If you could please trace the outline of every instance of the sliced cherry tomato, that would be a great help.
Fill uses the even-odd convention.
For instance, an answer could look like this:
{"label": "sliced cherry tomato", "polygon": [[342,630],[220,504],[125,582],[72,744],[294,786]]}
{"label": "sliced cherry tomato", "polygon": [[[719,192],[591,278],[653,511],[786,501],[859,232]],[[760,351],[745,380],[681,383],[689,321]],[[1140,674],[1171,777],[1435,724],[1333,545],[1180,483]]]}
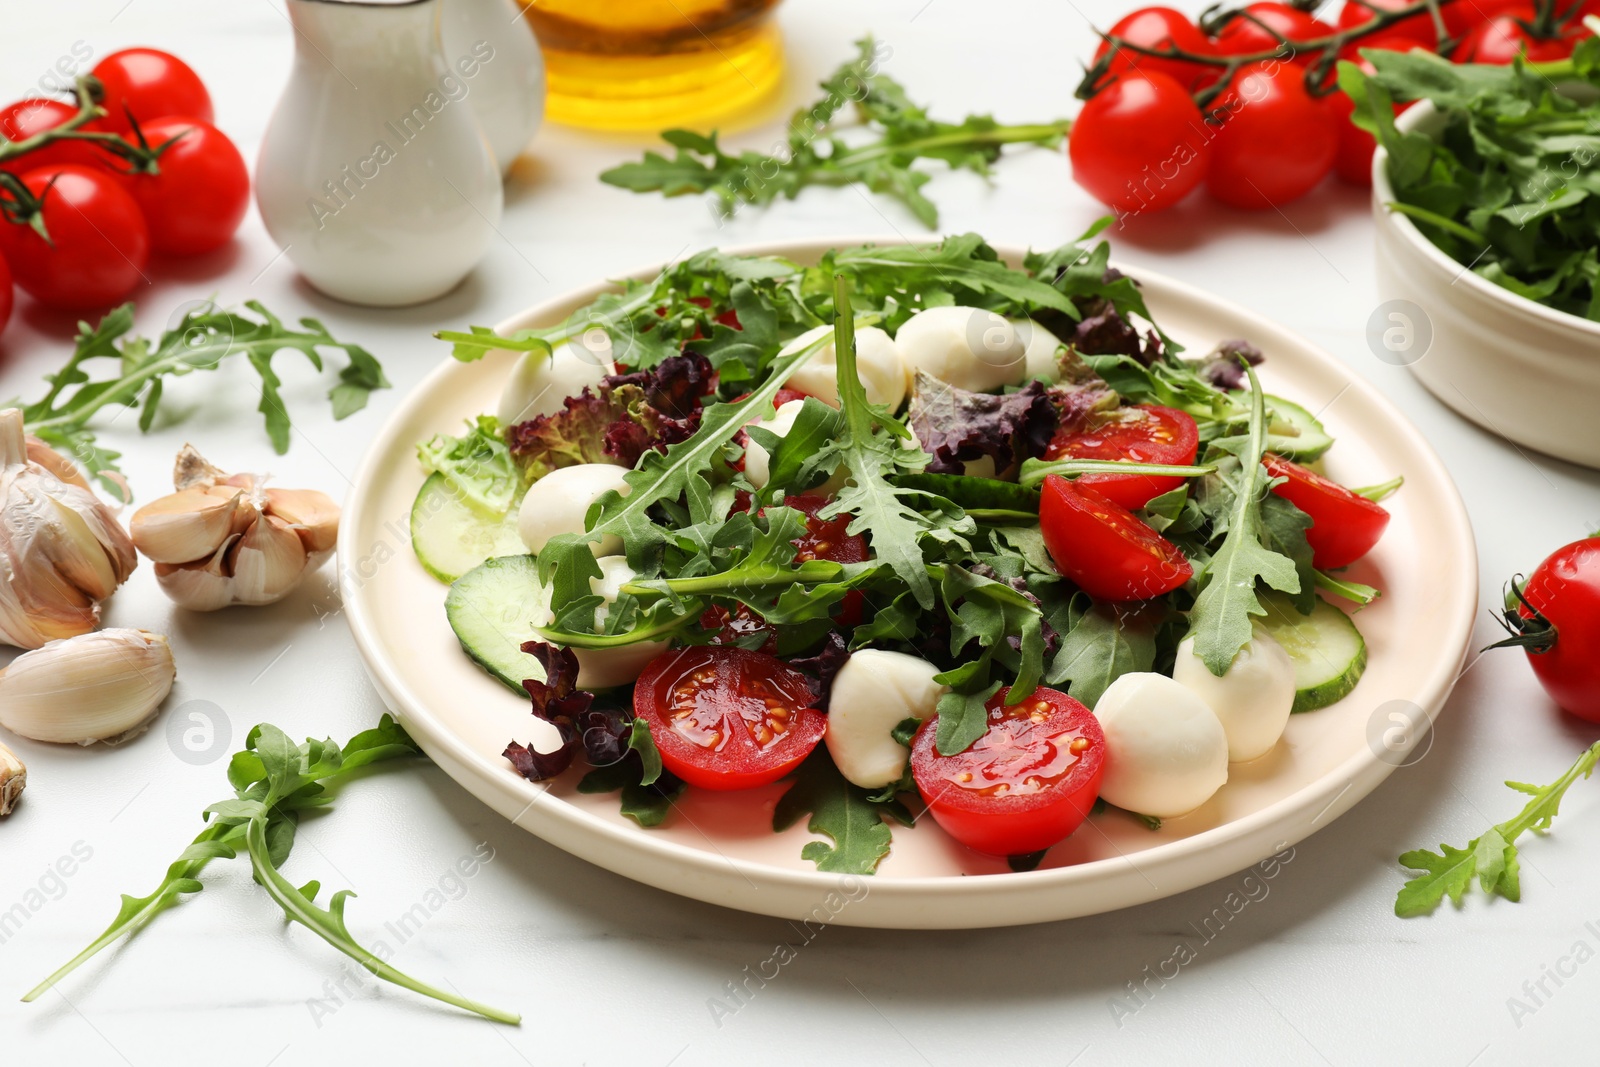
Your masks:
{"label": "sliced cherry tomato", "polygon": [[124,299],[144,280],[150,254],[149,231],[137,204],[105,169],[71,166],[29,171],[20,179],[33,196],[41,199],[43,223],[51,239],[47,242],[29,226],[0,221],[0,252],[16,272],[18,284],[42,304],[59,309],[101,309]]}
{"label": "sliced cherry tomato", "polygon": [[[1371,183],[1372,158],[1377,148],[1374,136],[1351,121],[1354,105],[1350,98],[1342,92],[1336,91],[1324,98],[1324,104],[1339,124],[1338,148],[1334,169],[1340,180],[1351,185],[1367,188]],[[1403,36],[1384,36],[1357,42],[1346,50],[1344,57],[1355,63],[1364,73],[1374,74],[1374,66],[1361,53],[1368,50],[1407,52],[1424,47],[1412,38]],[[1413,105],[1413,101],[1394,105],[1394,113],[1398,115]]]}
{"label": "sliced cherry tomato", "polygon": [[1589,721],[1600,722],[1600,632],[1600,537],[1589,537],[1561,548],[1540,564],[1521,589],[1521,599],[1516,614],[1530,664],[1549,696],[1566,711]]}
{"label": "sliced cherry tomato", "polygon": [[934,820],[959,842],[975,850],[996,855],[1020,855],[1041,851],[1065,839],[1081,825],[1097,799],[1104,769],[1105,738],[1095,717],[1081,702],[1057,690],[1041,687],[1020,703],[1006,707],[1003,689],[987,702],[988,731],[964,751],[952,756],[941,755],[936,749],[936,720],[925,722],[913,739],[910,763],[916,786]]}
{"label": "sliced cherry tomato", "polygon": [[[1390,11],[1410,6],[1415,0],[1364,0],[1360,3],[1349,0],[1341,8],[1336,24],[1341,31],[1367,25],[1377,17],[1373,10]],[[1425,12],[1403,19],[1385,28],[1385,34],[1410,38],[1430,49],[1438,48],[1438,36],[1430,15]],[[1447,13],[1456,8],[1464,8],[1489,2],[1489,0],[1446,0],[1441,9]]]}
{"label": "sliced cherry tomato", "polygon": [[1495,15],[1478,26],[1466,36],[1456,54],[1457,62],[1499,65],[1509,65],[1521,53],[1529,63],[1547,62],[1569,58],[1577,42],[1589,34],[1580,21],[1574,20],[1566,24],[1555,37],[1536,37],[1526,26],[1538,17],[1531,6],[1521,6]]}
{"label": "sliced cherry tomato", "polygon": [[[1159,6],[1136,9],[1111,27],[1110,35],[1128,43],[1156,50],[1172,47],[1191,54],[1212,55],[1216,53],[1215,45],[1188,16],[1172,8]],[[1220,68],[1178,59],[1158,58],[1120,49],[1109,65],[1108,72],[1117,75],[1128,72],[1165,74],[1190,92],[1214,82],[1220,73]],[[1097,62],[1104,57],[1111,45],[1103,39],[1094,57]]]}
{"label": "sliced cherry tomato", "polygon": [[826,716],[814,706],[817,697],[805,676],[769,654],[732,647],[708,646],[669,650],[651,662],[637,680],[634,693],[634,714],[649,725],[664,766],[687,783],[706,789],[724,791],[753,788],[780,779],[808,756],[825,734]]}
{"label": "sliced cherry tomato", "polygon": [[780,408],[786,403],[796,400],[804,400],[808,394],[800,390],[782,386],[776,393],[773,401],[774,409]]}
{"label": "sliced cherry tomato", "polygon": [[214,118],[211,98],[200,78],[187,64],[169,53],[149,48],[130,48],[110,54],[92,69],[104,87],[105,128],[118,132],[130,132],[129,111],[141,125],[173,115],[189,116],[211,124]]}
{"label": "sliced cherry tomato", "polygon": [[[801,511],[807,516],[807,533],[795,542],[797,563],[818,559],[847,564],[864,562],[870,557],[865,537],[846,531],[853,516],[847,514],[828,520],[819,519],[816,514],[828,502],[827,498],[810,494],[786,496],[785,505]],[[843,628],[851,628],[861,623],[865,612],[865,595],[859,590],[852,590],[844,596],[833,613],[834,620]]]}
{"label": "sliced cherry tomato", "polygon": [[1292,42],[1308,41],[1331,36],[1335,31],[1334,27],[1288,4],[1273,2],[1259,2],[1247,5],[1243,11],[1257,21],[1242,16],[1236,17],[1226,24],[1216,38],[1216,51],[1223,55],[1241,55],[1259,53],[1280,53],[1287,59],[1297,55],[1292,46],[1285,48],[1278,35]]}
{"label": "sliced cherry tomato", "polygon": [[1390,514],[1378,504],[1306,468],[1269,452],[1262,460],[1270,475],[1287,480],[1273,487],[1272,491],[1292,503],[1311,518],[1313,524],[1307,532],[1307,540],[1313,551],[1314,566],[1324,570],[1346,566],[1366,555],[1380,539],[1390,520]]}
{"label": "sliced cherry tomato", "polygon": [[1161,210],[1183,199],[1204,180],[1211,152],[1202,116],[1187,89],[1163,73],[1126,73],[1120,76],[1085,103],[1073,125],[1068,147],[1075,181],[1103,203],[1125,214]]}
{"label": "sliced cherry tomato", "polygon": [[[61,125],[77,114],[77,108],[52,99],[34,98],[17,101],[0,109],[0,137],[16,142]],[[88,142],[65,140],[55,142],[27,153],[3,165],[0,169],[18,175],[32,170],[68,165],[95,166],[103,156]],[[87,129],[95,128],[92,122]]]}
{"label": "sliced cherry tomato", "polygon": [[[1060,427],[1044,457],[1049,460],[1064,458],[1126,460],[1175,465],[1193,465],[1198,453],[1199,435],[1194,419],[1180,410],[1154,405],[1130,405],[1109,411],[1088,415],[1087,424]],[[1079,476],[1076,485],[1090,488],[1130,511],[1141,508],[1156,496],[1183,485],[1183,477],[1150,475],[1097,473]]]}
{"label": "sliced cherry tomato", "polygon": [[14,292],[12,275],[4,258],[0,258],[0,332],[4,331],[12,312],[14,303]]}
{"label": "sliced cherry tomato", "polygon": [[1091,596],[1110,601],[1142,600],[1162,595],[1186,583],[1194,571],[1181,551],[1126,509],[1091,489],[1080,488],[1060,476],[1050,475],[1043,485],[1040,512],[1041,529],[1046,546],[1058,569]]}
{"label": "sliced cherry tomato", "polygon": [[1219,201],[1238,208],[1259,210],[1283,205],[1309,192],[1330,172],[1337,154],[1339,133],[1335,116],[1305,90],[1303,69],[1289,62],[1265,61],[1244,66],[1213,112],[1223,121],[1213,140],[1211,164],[1207,177],[1208,192]]}
{"label": "sliced cherry tomato", "polygon": [[121,161],[110,165],[122,184],[138,204],[149,226],[152,246],[156,253],[175,256],[197,255],[221,247],[233,237],[249,206],[250,180],[246,164],[236,147],[220,130],[200,120],[184,117],[169,117],[141,125],[148,144],[154,149],[170,143],[157,159],[158,174],[129,174]]}

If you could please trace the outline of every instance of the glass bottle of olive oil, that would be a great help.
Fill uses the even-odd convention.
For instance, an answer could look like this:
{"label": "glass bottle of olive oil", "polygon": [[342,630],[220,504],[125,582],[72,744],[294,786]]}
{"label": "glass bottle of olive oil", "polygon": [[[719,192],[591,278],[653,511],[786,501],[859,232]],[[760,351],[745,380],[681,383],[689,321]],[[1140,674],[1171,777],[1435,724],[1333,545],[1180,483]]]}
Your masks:
{"label": "glass bottle of olive oil", "polygon": [[543,49],[548,77],[547,117],[552,121],[595,129],[652,131],[675,125],[703,125],[727,118],[762,102],[778,87],[783,67],[781,40],[770,14],[780,0],[538,0],[523,9]]}

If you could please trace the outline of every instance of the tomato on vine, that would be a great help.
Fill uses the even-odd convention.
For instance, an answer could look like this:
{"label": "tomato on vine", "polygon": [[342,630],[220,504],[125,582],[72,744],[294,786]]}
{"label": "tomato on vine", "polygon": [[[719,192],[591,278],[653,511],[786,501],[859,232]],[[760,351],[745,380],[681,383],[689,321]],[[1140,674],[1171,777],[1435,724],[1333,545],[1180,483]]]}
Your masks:
{"label": "tomato on vine", "polygon": [[[1292,43],[1326,38],[1336,32],[1334,27],[1295,7],[1279,2],[1250,3],[1241,13],[1225,24],[1216,37],[1216,51],[1223,55],[1248,55],[1265,52],[1281,52],[1286,60],[1297,58]],[[1286,48],[1282,39],[1292,42]]]}
{"label": "tomato on vine", "polygon": [[121,161],[106,164],[116,171],[120,183],[137,203],[149,227],[152,249],[159,254],[181,256],[210,252],[230,241],[250,205],[250,179],[244,159],[226,135],[204,121],[186,117],[169,117],[141,125],[140,130],[150,148],[158,152],[151,172],[135,169]]}
{"label": "tomato on vine", "polygon": [[1464,39],[1457,53],[1458,60],[1464,62],[1507,66],[1520,54],[1529,62],[1548,62],[1569,58],[1578,40],[1588,35],[1586,28],[1577,20],[1544,29],[1539,26],[1539,17],[1532,6],[1521,6],[1495,15],[1480,25]]}
{"label": "tomato on vine", "polygon": [[124,133],[132,131],[129,114],[140,123],[147,123],[173,115],[193,116],[207,123],[213,122],[213,107],[209,92],[193,69],[172,54],[152,48],[129,48],[110,54],[92,69],[104,88],[103,106],[107,114],[102,121],[106,129]]}
{"label": "tomato on vine", "polygon": [[21,177],[21,183],[37,208],[49,241],[24,221],[0,220],[0,253],[17,273],[17,284],[45,306],[64,309],[100,309],[123,301],[143,279],[150,254],[150,235],[138,205],[104,169],[70,166],[32,170]]}
{"label": "tomato on vine", "polygon": [[1068,147],[1074,179],[1097,199],[1122,213],[1164,209],[1183,199],[1204,180],[1210,157],[1200,110],[1184,87],[1163,73],[1123,73],[1088,100],[1073,124]]}
{"label": "tomato on vine", "polygon": [[[1338,30],[1351,30],[1372,24],[1381,14],[1412,6],[1414,0],[1352,0],[1343,5],[1337,19]],[[1438,36],[1435,25],[1427,11],[1395,21],[1384,29],[1386,34],[1409,38],[1430,49],[1438,47]],[[1447,3],[1442,8],[1442,12],[1457,7],[1468,7],[1469,3]]]}
{"label": "tomato on vine", "polygon": [[[1376,149],[1376,141],[1372,134],[1351,122],[1355,104],[1345,93],[1335,91],[1325,98],[1324,103],[1339,124],[1338,148],[1334,169],[1341,181],[1358,186],[1371,186],[1372,159]],[[1414,38],[1403,36],[1378,36],[1369,41],[1363,40],[1345,56],[1368,75],[1375,73],[1374,65],[1361,53],[1371,50],[1405,52],[1421,47]],[[1398,115],[1413,105],[1414,101],[1395,104],[1394,113]]]}
{"label": "tomato on vine", "polygon": [[[78,114],[78,109],[60,101],[43,98],[30,98],[14,102],[0,109],[0,137],[12,142],[21,141],[64,124]],[[0,170],[16,174],[41,168],[75,164],[93,166],[101,160],[101,154],[90,144],[82,141],[60,140],[44,145],[0,166]]]}
{"label": "tomato on vine", "polygon": [[1243,66],[1211,112],[1213,120],[1222,122],[1213,142],[1207,182],[1208,192],[1219,201],[1238,208],[1257,210],[1283,205],[1309,192],[1331,171],[1338,151],[1339,131],[1335,115],[1307,91],[1301,66],[1273,59]]}
{"label": "tomato on vine", "polygon": [[[1171,48],[1190,54],[1211,55],[1217,53],[1213,41],[1187,16],[1171,7],[1148,7],[1134,10],[1112,26],[1109,35],[1133,45],[1156,50]],[[1166,74],[1187,90],[1193,91],[1215,81],[1221,69],[1203,63],[1146,55],[1120,47],[1111,60],[1106,72],[1113,74],[1133,72]],[[1111,47],[1110,42],[1102,41],[1095,55],[1096,63],[1104,58]]]}

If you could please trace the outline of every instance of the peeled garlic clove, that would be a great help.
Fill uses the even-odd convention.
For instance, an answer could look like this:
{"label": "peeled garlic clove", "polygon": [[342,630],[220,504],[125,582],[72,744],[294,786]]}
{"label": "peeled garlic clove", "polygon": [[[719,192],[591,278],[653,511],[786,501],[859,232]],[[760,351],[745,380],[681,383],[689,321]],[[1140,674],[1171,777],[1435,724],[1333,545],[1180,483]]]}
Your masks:
{"label": "peeled garlic clove", "polygon": [[[192,487],[159,499],[140,508],[130,520],[131,538],[138,551],[156,563],[180,564],[210,558],[222,542],[235,532],[234,523],[240,516],[242,496],[238,489],[214,490]],[[252,516],[247,514],[242,517],[247,524]]]}
{"label": "peeled garlic clove", "polygon": [[85,489],[90,488],[81,471],[68,459],[38,437],[27,435],[25,439],[25,449],[27,460],[54,475],[61,481]]}
{"label": "peeled garlic clove", "polygon": [[53,642],[20,656],[0,673],[0,723],[12,732],[37,741],[86,745],[101,741],[120,743],[147,728],[171,689],[176,674],[170,644],[164,635],[133,629],[111,629]]}
{"label": "peeled garlic clove", "polygon": [[267,512],[284,520],[295,528],[309,554],[323,553],[332,550],[337,539],[340,508],[330,497],[320,491],[308,490],[267,489],[265,493]]}
{"label": "peeled garlic clove", "polygon": [[0,816],[8,815],[15,807],[26,786],[27,774],[25,765],[4,745],[0,743]]}
{"label": "peeled garlic clove", "polygon": [[228,565],[233,575],[235,601],[242,604],[259,605],[277,601],[294,589],[307,567],[307,552],[298,535],[288,524],[272,515],[264,515],[238,540],[229,552]]}

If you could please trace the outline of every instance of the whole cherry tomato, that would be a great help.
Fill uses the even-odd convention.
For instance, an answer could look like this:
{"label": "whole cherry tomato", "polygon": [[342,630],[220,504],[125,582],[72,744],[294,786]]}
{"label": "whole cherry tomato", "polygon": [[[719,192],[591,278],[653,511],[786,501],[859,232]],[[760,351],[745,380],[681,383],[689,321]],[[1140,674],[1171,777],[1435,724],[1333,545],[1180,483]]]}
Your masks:
{"label": "whole cherry tomato", "polygon": [[[1341,31],[1366,25],[1376,19],[1376,11],[1388,12],[1411,6],[1415,0],[1348,0],[1341,9],[1336,24]],[[1425,12],[1407,17],[1385,28],[1384,34],[1408,37],[1432,50],[1438,47],[1438,37],[1435,26],[1430,16]],[[1447,0],[1441,11],[1448,11],[1453,8],[1470,6],[1474,3],[1487,3],[1491,0]]]}
{"label": "whole cherry tomato", "polygon": [[[1299,55],[1293,43],[1328,37],[1335,32],[1334,27],[1288,4],[1273,2],[1259,2],[1247,5],[1241,15],[1228,22],[1216,36],[1216,49],[1222,55],[1242,55],[1258,53],[1276,53],[1291,60]],[[1290,43],[1287,47],[1280,38],[1286,38]]]}
{"label": "whole cherry tomato", "polygon": [[1520,589],[1516,609],[1506,611],[1506,624],[1515,635],[1505,643],[1523,646],[1533,670],[1554,702],[1573,715],[1600,723],[1600,535],[1577,541],[1558,550],[1539,565]]}
{"label": "whole cherry tomato", "polygon": [[1213,141],[1206,188],[1215,199],[1235,207],[1258,210],[1286,204],[1312,190],[1332,168],[1338,150],[1339,130],[1335,116],[1306,90],[1302,68],[1283,61],[1263,61],[1244,66],[1212,112],[1223,121]]}
{"label": "whole cherry tomato", "polygon": [[[21,141],[44,131],[58,127],[77,114],[77,108],[56,100],[41,98],[31,98],[15,102],[0,109],[0,136],[13,142]],[[18,174],[37,169],[72,164],[94,166],[103,156],[89,142],[62,140],[28,152],[0,166],[0,170]]]}
{"label": "whole cherry tomato", "polygon": [[1099,200],[1122,213],[1163,210],[1184,198],[1205,178],[1210,154],[1203,118],[1188,91],[1166,74],[1127,72],[1089,99],[1075,119],[1068,146],[1075,181]]}
{"label": "whole cherry tomato", "polygon": [[[1216,46],[1199,27],[1183,13],[1168,7],[1148,7],[1138,9],[1122,18],[1109,30],[1111,36],[1135,45],[1157,50],[1171,47],[1183,52],[1200,55],[1215,55]],[[1204,87],[1219,75],[1219,68],[1183,60],[1148,56],[1120,48],[1108,67],[1110,73],[1119,75],[1128,72],[1165,74],[1189,91]],[[1104,57],[1110,47],[1109,42],[1102,41],[1095,55],[1096,62]]]}
{"label": "whole cherry tomato", "polygon": [[128,118],[129,112],[141,124],[174,115],[190,116],[211,124],[214,118],[211,98],[199,76],[184,62],[171,54],[151,48],[130,48],[110,54],[92,69],[104,87],[105,128],[118,132],[129,132],[132,128]]}
{"label": "whole cherry tomato", "polygon": [[125,160],[111,164],[124,188],[133,196],[148,223],[153,250],[163,255],[186,256],[211,251],[229,242],[250,205],[250,181],[246,164],[236,147],[221,131],[201,120],[184,117],[168,117],[140,126],[151,148],[171,144],[155,159],[156,173],[128,173]]}
{"label": "whole cherry tomato", "polygon": [[0,253],[16,272],[18,285],[45,306],[68,309],[101,309],[125,299],[144,278],[151,250],[147,225],[134,199],[120,187],[115,177],[102,169],[70,166],[31,171],[20,178],[30,194],[40,200],[48,242],[28,225],[0,221]]}
{"label": "whole cherry tomato", "polygon": [[[1339,123],[1339,143],[1334,169],[1340,180],[1352,185],[1365,187],[1371,184],[1372,158],[1376,149],[1376,141],[1372,134],[1351,122],[1355,104],[1342,92],[1334,91],[1323,102]],[[1423,47],[1412,38],[1401,36],[1382,36],[1359,42],[1359,48],[1345,56],[1369,75],[1375,72],[1373,64],[1360,53],[1370,50],[1405,52]],[[1413,101],[1394,105],[1394,113],[1398,115],[1413,105]]]}
{"label": "whole cherry tomato", "polygon": [[1521,53],[1528,62],[1548,62],[1564,59],[1570,56],[1577,41],[1588,34],[1581,22],[1574,20],[1561,29],[1557,37],[1535,37],[1528,26],[1536,17],[1533,7],[1520,7],[1494,16],[1481,24],[1466,37],[1456,55],[1458,62],[1497,65],[1508,65]]}

